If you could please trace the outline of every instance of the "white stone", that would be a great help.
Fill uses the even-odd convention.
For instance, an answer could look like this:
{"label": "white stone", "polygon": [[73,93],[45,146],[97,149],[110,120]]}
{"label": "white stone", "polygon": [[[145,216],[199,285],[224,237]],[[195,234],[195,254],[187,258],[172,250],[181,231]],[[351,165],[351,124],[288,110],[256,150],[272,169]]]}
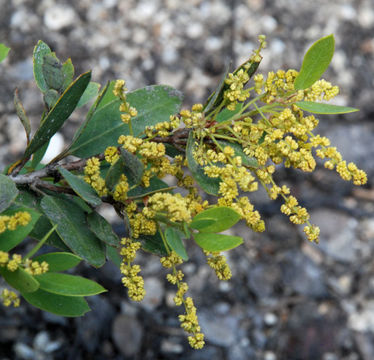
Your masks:
{"label": "white stone", "polygon": [[158,278],[154,277],[148,277],[150,278],[145,278],[145,282],[144,287],[146,294],[144,298],[140,304],[142,307],[149,311],[153,310],[160,305],[163,299],[164,293],[164,287],[162,283]]}
{"label": "white stone", "polygon": [[269,33],[273,32],[276,28],[278,24],[277,23],[276,19],[270,16],[266,15],[262,17],[262,22],[263,28],[265,32]]}
{"label": "white stone", "polygon": [[41,162],[45,164],[49,163],[50,161],[60,154],[64,147],[64,139],[61,133],[55,133],[57,134],[53,135],[51,139],[45,154]]}
{"label": "white stone", "polygon": [[187,27],[186,32],[187,36],[192,39],[196,39],[202,36],[204,31],[202,24],[194,22],[193,22]]}
{"label": "white stone", "polygon": [[57,31],[69,26],[73,25],[76,21],[76,16],[75,12],[73,8],[67,5],[56,5],[47,9],[44,16],[44,25],[51,30]]}
{"label": "white stone", "polygon": [[278,319],[276,315],[272,313],[266,313],[264,317],[264,321],[267,326],[273,326],[277,323]]}

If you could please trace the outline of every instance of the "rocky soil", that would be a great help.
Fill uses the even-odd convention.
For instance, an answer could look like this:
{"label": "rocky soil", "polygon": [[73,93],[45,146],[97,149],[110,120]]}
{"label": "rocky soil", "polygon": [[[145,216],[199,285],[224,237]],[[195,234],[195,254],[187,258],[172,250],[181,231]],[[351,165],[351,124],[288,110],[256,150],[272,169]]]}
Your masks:
{"label": "rocky soil", "polygon": [[[0,309],[0,359],[192,359],[243,360],[247,359],[282,360],[370,360],[374,358],[374,146],[374,88],[374,5],[372,0],[281,0],[277,1],[261,0],[162,0],[81,0],[0,0],[0,40],[12,48],[9,58],[0,66],[0,169],[16,158],[24,148],[26,140],[13,108],[12,93],[17,86],[26,109],[35,126],[40,119],[42,102],[33,80],[31,53],[37,40],[41,39],[50,45],[62,60],[71,57],[78,74],[92,68],[94,80],[104,84],[108,79],[125,78],[130,90],[154,83],[169,84],[184,92],[186,108],[195,102],[202,102],[217,83],[228,59],[238,64],[246,59],[256,45],[257,34],[267,34],[269,47],[264,51],[261,71],[299,67],[305,50],[318,38],[334,32],[336,40],[336,53],[325,77],[342,88],[336,103],[361,108],[360,112],[344,116],[320,116],[320,132],[329,137],[347,160],[354,161],[368,173],[370,183],[359,190],[321,167],[312,175],[281,169],[276,180],[289,184],[302,204],[310,209],[313,222],[321,226],[321,245],[315,246],[306,242],[299,229],[288,222],[287,218],[279,213],[279,203],[269,202],[261,192],[253,200],[266,219],[267,231],[259,235],[242,228],[236,229],[245,239],[244,245],[228,254],[234,277],[229,283],[219,282],[204,263],[204,259],[196,248],[189,249],[192,261],[184,266],[208,345],[201,351],[191,351],[177,321],[178,310],[171,304],[174,290],[169,286],[157,259],[146,255],[140,257],[148,295],[143,303],[135,304],[128,300],[117,269],[109,263],[100,272],[81,265],[79,272],[97,280],[110,292],[90,299],[93,310],[81,319],[68,319],[49,315],[24,304],[18,309]],[[77,112],[54,140],[54,150],[68,143],[82,118],[84,112]]]}

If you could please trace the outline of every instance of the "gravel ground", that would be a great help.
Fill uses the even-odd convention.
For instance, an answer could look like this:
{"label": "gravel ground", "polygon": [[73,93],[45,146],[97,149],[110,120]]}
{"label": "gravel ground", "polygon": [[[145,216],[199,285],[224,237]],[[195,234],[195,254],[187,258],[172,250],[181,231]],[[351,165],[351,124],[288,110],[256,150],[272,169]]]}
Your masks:
{"label": "gravel ground", "polygon": [[[206,266],[203,258],[196,249],[189,249],[193,261],[184,267],[208,345],[201,351],[190,350],[177,322],[178,311],[172,304],[173,289],[168,286],[157,258],[141,256],[148,295],[143,303],[135,304],[128,301],[117,270],[108,263],[100,272],[81,265],[80,273],[99,280],[110,292],[90,299],[93,310],[81,319],[67,319],[43,313],[24,304],[20,309],[0,309],[0,359],[211,359],[240,360],[244,359],[285,360],[301,359],[346,360],[370,360],[374,358],[374,188],[373,106],[374,90],[374,5],[372,0],[278,0],[187,1],[173,0],[134,1],[104,0],[61,1],[49,0],[0,0],[0,40],[12,48],[9,58],[0,67],[0,168],[16,158],[24,148],[25,138],[12,106],[12,91],[19,86],[24,106],[35,125],[41,112],[41,98],[33,82],[31,54],[36,41],[41,39],[50,45],[62,60],[71,57],[78,74],[92,68],[94,80],[103,84],[109,79],[126,78],[130,90],[154,83],[169,84],[184,92],[186,106],[203,101],[217,83],[228,59],[239,65],[256,45],[257,35],[267,34],[269,47],[263,53],[262,71],[299,67],[305,50],[318,38],[331,33],[336,36],[336,52],[326,78],[341,87],[341,94],[336,100],[337,104],[359,107],[361,111],[347,116],[321,117],[320,132],[330,137],[347,160],[354,161],[369,173],[369,185],[358,189],[338,179],[336,175],[319,168],[315,173],[306,175],[282,169],[276,180],[289,184],[302,203],[311,210],[312,220],[321,226],[321,245],[307,244],[299,230],[279,214],[279,203],[268,202],[263,194],[256,195],[254,201],[265,217],[268,231],[259,235],[242,228],[236,229],[246,240],[243,246],[228,254],[234,277],[229,283],[219,283]],[[57,149],[71,138],[84,113],[78,112],[64,128],[54,145]]]}

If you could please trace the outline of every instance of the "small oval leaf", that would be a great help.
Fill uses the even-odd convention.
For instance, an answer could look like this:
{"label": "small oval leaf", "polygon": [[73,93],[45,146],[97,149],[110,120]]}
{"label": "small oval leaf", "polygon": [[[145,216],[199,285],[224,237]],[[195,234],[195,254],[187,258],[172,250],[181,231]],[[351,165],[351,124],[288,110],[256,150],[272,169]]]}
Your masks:
{"label": "small oval leaf", "polygon": [[[234,226],[240,219],[240,215],[234,210],[228,207],[215,207],[203,211],[195,216],[190,224],[189,223],[190,227],[200,230],[202,232],[221,232]],[[207,223],[203,227],[201,222],[202,220],[215,221],[211,224]],[[196,228],[196,223],[200,228]]]}
{"label": "small oval leaf", "polygon": [[188,255],[187,254],[181,238],[184,234],[182,233],[176,229],[171,227],[168,227],[165,231],[165,235],[167,242],[171,248],[178,255],[185,261],[189,260],[188,259]]}
{"label": "small oval leaf", "polygon": [[304,57],[301,69],[298,75],[295,80],[294,86],[296,90],[302,90],[308,88],[314,84],[322,75],[325,72],[329,65],[333,56],[335,43],[333,35],[329,35],[318,40],[309,48]]}
{"label": "small oval leaf", "polygon": [[49,293],[53,293],[58,295],[71,296],[90,296],[98,294],[107,291],[102,286],[97,283],[93,281],[80,276],[76,276],[62,273],[47,272],[36,277],[40,285],[40,289],[41,289]]}
{"label": "small oval leaf", "polygon": [[0,274],[3,276],[7,283],[17,290],[23,293],[28,293],[36,291],[39,287],[39,282],[31,275],[21,268],[19,268],[15,271],[10,271],[6,268],[0,267]]}
{"label": "small oval leaf", "polygon": [[299,107],[299,108],[305,111],[307,111],[311,113],[322,114],[341,114],[355,112],[360,110],[355,108],[350,107],[340,106],[328,104],[314,102],[308,101],[302,101],[294,103]]}
{"label": "small oval leaf", "polygon": [[39,88],[43,93],[47,91],[48,90],[48,86],[44,78],[42,66],[44,61],[44,56],[51,53],[51,50],[48,45],[43,42],[44,41],[39,40],[33,51],[33,68],[34,78],[36,83]]}
{"label": "small oval leaf", "polygon": [[2,62],[7,56],[10,49],[10,48],[6,46],[2,43],[0,43],[0,62]]}
{"label": "small oval leaf", "polygon": [[6,175],[0,174],[0,213],[9,207],[17,196],[19,192],[14,182],[7,176]]}
{"label": "small oval leaf", "polygon": [[113,232],[112,227],[104,217],[103,217],[98,213],[94,211],[87,215],[87,220],[90,230],[102,241],[108,245],[116,247],[120,247],[120,241],[117,235]]}
{"label": "small oval leaf", "polygon": [[91,311],[86,301],[83,297],[75,297],[58,295],[44,291],[44,290],[39,289],[32,293],[22,293],[23,298],[32,305],[42,310],[50,312],[57,315],[68,317],[76,317],[84,315],[86,312]]}
{"label": "small oval leaf", "polygon": [[58,272],[67,270],[76,266],[80,263],[82,259],[76,255],[71,253],[65,252],[52,252],[54,253],[49,253],[37,256],[32,259],[33,261],[37,261],[40,263],[46,261],[49,266],[48,271],[53,272]]}
{"label": "small oval leaf", "polygon": [[96,206],[100,205],[102,202],[100,198],[92,187],[81,178],[73,174],[67,170],[62,167],[59,167],[58,170],[68,183],[78,196],[91,205]]}
{"label": "small oval leaf", "polygon": [[243,243],[243,239],[241,237],[228,235],[219,234],[211,233],[198,233],[194,235],[194,239],[197,244],[203,249],[210,252],[219,252],[229,250],[238,246]]}

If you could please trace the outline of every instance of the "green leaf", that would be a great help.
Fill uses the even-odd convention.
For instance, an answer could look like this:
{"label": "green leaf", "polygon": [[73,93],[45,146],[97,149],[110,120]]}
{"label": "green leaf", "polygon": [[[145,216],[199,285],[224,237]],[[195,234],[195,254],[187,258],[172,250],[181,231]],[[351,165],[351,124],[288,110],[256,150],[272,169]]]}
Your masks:
{"label": "green leaf", "polygon": [[195,140],[193,136],[193,132],[190,131],[187,143],[186,152],[186,156],[189,170],[190,170],[193,177],[203,190],[208,194],[218,196],[220,180],[219,178],[210,178],[205,174],[203,169],[196,161],[193,156],[195,145]]}
{"label": "green leaf", "polygon": [[0,43],[0,62],[2,62],[7,56],[10,49],[10,48],[6,46],[2,43]]}
{"label": "green leaf", "polygon": [[23,269],[19,267],[16,271],[10,271],[4,267],[0,267],[0,274],[3,276],[7,283],[17,290],[23,293],[28,293],[36,291],[39,287],[39,283],[33,276],[28,273]]}
{"label": "green leaf", "polygon": [[59,167],[58,170],[68,183],[75,192],[81,198],[88,203],[94,206],[99,206],[102,202],[100,198],[92,187],[81,178],[73,174],[67,170],[62,167]]}
{"label": "green leaf", "polygon": [[125,170],[125,162],[123,158],[119,157],[110,167],[106,175],[105,180],[105,184],[108,189],[112,191],[115,187],[119,181],[122,174],[124,174]]}
{"label": "green leaf", "polygon": [[301,69],[297,77],[296,77],[294,85],[296,90],[302,90],[308,88],[314,84],[322,75],[325,72],[329,65],[333,56],[335,43],[333,34],[320,39],[313,44],[309,49],[305,55],[303,61]]}
{"label": "green leaf", "polygon": [[165,247],[162,239],[159,233],[158,232],[154,235],[140,235],[139,240],[142,244],[142,249],[151,253],[155,254],[159,256],[166,256],[168,253]]}
{"label": "green leaf", "polygon": [[47,272],[36,277],[40,285],[40,289],[53,294],[68,296],[90,296],[98,294],[107,291],[102,286],[97,283],[93,281],[80,276],[76,276],[62,273]]}
{"label": "green leaf", "polygon": [[[129,130],[128,125],[123,123],[121,119],[119,110],[120,100],[116,98],[110,101],[113,97],[108,88],[93,114],[87,118],[85,122],[78,131],[79,135],[74,140],[68,153],[80,157],[88,157],[103,152],[107,147],[116,143],[120,134],[129,134]],[[168,86],[160,86],[148,86],[142,89],[136,90],[127,94],[127,100],[131,106],[135,107],[138,112],[138,116],[132,119],[132,124],[134,136],[139,136],[144,130],[146,126],[154,125],[162,121],[167,121],[170,116],[178,112],[182,101],[182,97],[180,93],[174,89]]]}
{"label": "green leaf", "polygon": [[30,156],[47,142],[49,141],[52,136],[56,133],[71,114],[76,107],[79,100],[90,80],[91,72],[88,72],[83,74],[79,77],[69,86],[49,113],[35,134],[32,140],[26,149],[24,156],[24,158],[28,158]]}
{"label": "green leaf", "polygon": [[42,66],[44,62],[44,56],[51,53],[49,46],[42,41],[40,40],[35,47],[33,53],[33,68],[34,76],[36,83],[39,88],[43,93],[47,91],[49,88],[44,78]]}
{"label": "green leaf", "polygon": [[120,150],[122,157],[124,160],[124,172],[127,178],[130,185],[131,186],[137,185],[140,183],[144,170],[144,165],[139,159],[137,156],[122,148]]}
{"label": "green leaf", "polygon": [[40,263],[46,261],[49,265],[48,272],[58,272],[67,270],[76,266],[80,263],[82,259],[74,254],[67,252],[52,252],[50,253],[44,254],[37,256],[32,259],[33,261],[37,261]]}
{"label": "green leaf", "polygon": [[32,157],[31,166],[34,170],[39,165],[45,154],[49,145],[50,141],[48,141],[34,153]]}
{"label": "green leaf", "polygon": [[102,241],[108,245],[116,247],[120,247],[120,241],[117,235],[113,232],[112,227],[107,221],[106,219],[96,212],[94,211],[87,215],[87,220],[90,230]]}
{"label": "green leaf", "polygon": [[168,243],[172,250],[174,250],[176,254],[180,256],[184,261],[188,261],[188,256],[185,248],[182,241],[181,236],[183,236],[183,233],[182,233],[176,229],[171,227],[167,227],[165,231],[165,237]]}
{"label": "green leaf", "polygon": [[1,174],[0,175],[0,213],[9,207],[13,201],[17,196],[19,192],[15,184],[8,176]]}
{"label": "green leaf", "polygon": [[1,214],[10,216],[20,211],[28,212],[31,216],[31,221],[27,225],[23,226],[19,226],[14,230],[6,230],[0,234],[0,250],[5,251],[9,251],[15,247],[22,242],[31,231],[35,225],[41,214],[33,209],[27,207],[13,206]]}
{"label": "green leaf", "polygon": [[217,115],[215,119],[218,123],[223,122],[230,119],[231,118],[235,115],[239,113],[242,109],[243,105],[243,103],[237,103],[235,110],[232,111],[225,108]]}
{"label": "green leaf", "polygon": [[233,143],[228,141],[218,140],[217,141],[222,147],[229,146],[234,150],[235,156],[240,156],[242,160],[242,165],[246,167],[254,168],[258,168],[259,166],[257,159],[253,157],[251,157],[245,154],[241,145],[237,143]]}
{"label": "green leaf", "polygon": [[210,218],[206,217],[208,218],[198,219],[194,218],[192,222],[189,224],[190,228],[192,228],[200,231],[207,227],[216,223],[216,220],[212,218]]}
{"label": "green leaf", "polygon": [[[57,90],[53,89],[49,89],[44,93],[43,98],[44,102],[47,107],[48,111],[54,107],[60,97],[60,93]],[[42,121],[41,124],[43,123]]]}
{"label": "green leaf", "polygon": [[139,198],[147,196],[152,194],[156,192],[165,192],[170,191],[174,188],[172,187],[171,187],[166,183],[160,179],[156,177],[152,177],[150,180],[150,184],[148,187],[140,186],[140,185],[132,189],[128,192],[128,197],[135,198]]}
{"label": "green leaf", "polygon": [[63,85],[64,79],[64,75],[62,69],[62,64],[56,56],[54,52],[44,54],[43,58],[42,71],[44,79],[48,88],[49,89],[53,89],[57,91],[60,91]]}
{"label": "green leaf", "polygon": [[70,58],[63,63],[62,67],[62,71],[64,80],[63,81],[62,90],[65,91],[68,86],[72,83],[74,76],[74,67]]}
{"label": "green leaf", "polygon": [[328,104],[312,102],[313,101],[300,101],[295,103],[299,108],[305,111],[307,111],[311,113],[322,114],[338,114],[349,113],[359,111],[359,109],[354,108],[350,107],[340,106]]}
{"label": "green leaf", "polygon": [[58,224],[57,232],[65,244],[77,255],[81,257],[93,266],[98,267],[102,266],[105,262],[105,250],[103,245],[99,239],[90,231],[86,223],[85,214],[82,209],[73,202],[54,196],[44,196],[41,202],[41,206],[45,214],[49,218],[53,225]]}
{"label": "green leaf", "polygon": [[31,293],[22,293],[22,295],[28,303],[42,310],[50,312],[57,315],[69,317],[76,317],[84,315],[86,312],[91,311],[86,301],[83,297],[75,297],[58,295],[54,294],[39,289],[35,292]]}
{"label": "green leaf", "polygon": [[[205,210],[196,215],[192,220],[189,226],[202,232],[221,232],[234,226],[240,219],[240,215],[236,211],[231,208],[222,206],[223,207],[216,207]],[[213,224],[206,223],[206,226],[202,226],[205,225],[201,223],[201,220],[214,220]]]}
{"label": "green leaf", "polygon": [[16,89],[14,93],[14,103],[17,115],[21,122],[25,130],[27,139],[27,142],[29,142],[31,130],[31,126],[30,121],[26,114],[26,112],[18,95],[18,89]]}
{"label": "green leaf", "polygon": [[90,82],[87,87],[85,91],[79,101],[77,105],[77,108],[81,107],[88,103],[90,100],[98,95],[101,84],[94,82]]}
{"label": "green leaf", "polygon": [[243,243],[243,239],[241,237],[228,235],[219,234],[211,233],[198,233],[193,235],[196,243],[203,249],[210,252],[219,252],[229,250],[238,246]]}
{"label": "green leaf", "polygon": [[119,254],[118,249],[115,248],[111,246],[106,246],[106,250],[107,258],[111,261],[119,268],[120,268],[122,262],[122,258]]}

